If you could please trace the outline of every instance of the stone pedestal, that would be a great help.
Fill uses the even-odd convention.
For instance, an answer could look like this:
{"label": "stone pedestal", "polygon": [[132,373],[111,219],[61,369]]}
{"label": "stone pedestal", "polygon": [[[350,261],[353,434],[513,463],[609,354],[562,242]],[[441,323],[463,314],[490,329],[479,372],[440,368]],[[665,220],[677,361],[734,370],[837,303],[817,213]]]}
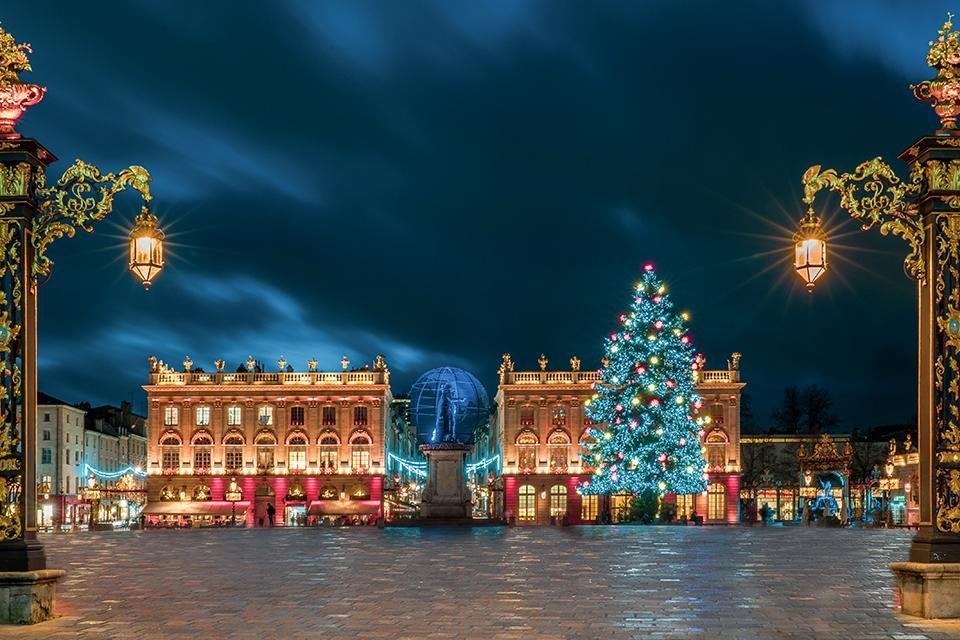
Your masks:
{"label": "stone pedestal", "polygon": [[0,624],[33,624],[54,618],[55,585],[65,574],[64,570],[44,570],[17,572],[0,572]]}
{"label": "stone pedestal", "polygon": [[938,563],[896,562],[891,564],[891,568],[895,574],[900,597],[901,609],[904,614],[928,618],[960,618],[960,563]]}
{"label": "stone pedestal", "polygon": [[465,468],[465,460],[471,446],[457,443],[442,443],[431,445],[421,445],[420,449],[427,457],[427,478],[421,501],[421,517],[432,519],[461,519],[470,518],[472,514],[470,493],[466,485]]}

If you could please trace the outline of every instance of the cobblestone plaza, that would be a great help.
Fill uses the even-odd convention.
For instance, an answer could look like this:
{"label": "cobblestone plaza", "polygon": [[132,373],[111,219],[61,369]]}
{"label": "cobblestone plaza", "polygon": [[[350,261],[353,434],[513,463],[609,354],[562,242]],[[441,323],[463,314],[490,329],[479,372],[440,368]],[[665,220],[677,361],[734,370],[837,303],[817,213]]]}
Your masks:
{"label": "cobblestone plaza", "polygon": [[95,533],[46,537],[49,565],[69,571],[60,589],[57,620],[29,627],[2,627],[3,638],[361,638],[376,639],[473,638],[883,638],[913,640],[960,637],[960,623],[923,621],[896,613],[889,562],[905,558],[911,534],[903,531],[799,528],[623,527],[550,528],[242,529]]}

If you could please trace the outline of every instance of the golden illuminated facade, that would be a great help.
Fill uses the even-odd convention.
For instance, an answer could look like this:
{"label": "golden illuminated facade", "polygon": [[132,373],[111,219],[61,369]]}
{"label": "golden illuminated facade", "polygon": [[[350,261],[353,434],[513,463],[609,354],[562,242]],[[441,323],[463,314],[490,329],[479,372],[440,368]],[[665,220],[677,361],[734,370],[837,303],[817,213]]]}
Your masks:
{"label": "golden illuminated facade", "polygon": [[217,361],[215,373],[200,372],[188,358],[180,373],[151,357],[150,383],[144,386],[148,396],[148,524],[156,526],[217,525],[235,521],[249,526],[302,525],[329,522],[374,523],[381,514],[386,432],[392,400],[387,363],[379,355],[372,365],[349,371],[349,361],[344,357],[341,372],[318,371],[316,361],[310,360],[307,372],[294,372],[281,357],[275,372],[268,372],[251,357],[239,372],[224,372],[224,361]]}
{"label": "golden illuminated facade", "polygon": [[[594,383],[600,378],[597,370],[581,371],[579,358],[571,357],[569,370],[550,370],[547,358],[541,355],[539,371],[516,371],[508,353],[500,367],[500,379],[496,399],[497,411],[491,431],[499,435],[503,464],[504,518],[518,524],[541,524],[565,522],[571,524],[617,521],[625,516],[631,495],[582,496],[577,493],[579,483],[589,478],[592,471],[580,460],[581,442],[595,426],[584,412],[584,402],[594,394]],[[676,501],[678,517],[703,517],[706,523],[737,523],[739,518],[740,436],[740,395],[745,383],[740,381],[739,354],[734,354],[725,371],[699,371],[697,389],[703,399],[703,410],[712,418],[703,435],[704,456],[708,464],[708,491],[690,496],[667,496],[667,501]]]}

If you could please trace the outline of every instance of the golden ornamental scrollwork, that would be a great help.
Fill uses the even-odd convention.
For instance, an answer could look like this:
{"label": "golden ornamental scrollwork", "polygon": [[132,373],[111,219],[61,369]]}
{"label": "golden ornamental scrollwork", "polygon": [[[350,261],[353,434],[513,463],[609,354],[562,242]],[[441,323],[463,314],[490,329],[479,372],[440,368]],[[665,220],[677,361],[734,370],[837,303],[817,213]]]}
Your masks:
{"label": "golden ornamental scrollwork", "polygon": [[139,192],[145,202],[151,201],[150,186],[151,176],[147,170],[139,166],[132,166],[117,173],[102,174],[97,167],[78,160],[65,171],[54,186],[38,188],[36,194],[40,213],[33,221],[32,240],[35,250],[35,258],[32,270],[33,277],[49,275],[53,263],[46,255],[47,248],[54,240],[64,237],[73,237],[78,228],[88,232],[93,232],[93,223],[102,219],[112,210],[114,198],[122,191],[131,188]]}
{"label": "golden ornamental scrollwork", "polygon": [[936,522],[937,527],[940,531],[950,533],[960,533],[960,470],[954,469],[946,470],[940,469],[937,474],[940,487]]}
{"label": "golden ornamental scrollwork", "polygon": [[822,170],[820,165],[811,166],[803,176],[804,202],[811,208],[817,193],[825,188],[840,194],[840,205],[853,217],[861,221],[861,227],[865,230],[878,226],[881,234],[899,236],[908,243],[910,250],[904,261],[904,269],[910,277],[922,281],[926,276],[922,253],[924,230],[917,216],[917,209],[913,200],[920,192],[924,175],[920,171],[912,171],[910,182],[903,182],[890,166],[879,157],[860,164],[852,173],[839,173],[833,169]]}
{"label": "golden ornamental scrollwork", "polygon": [[28,163],[23,162],[12,165],[0,165],[0,196],[26,196],[29,190],[31,174],[31,167]]}
{"label": "golden ornamental scrollwork", "polygon": [[20,505],[19,484],[18,480],[0,477],[0,539],[17,539],[21,533],[21,527],[19,513]]}

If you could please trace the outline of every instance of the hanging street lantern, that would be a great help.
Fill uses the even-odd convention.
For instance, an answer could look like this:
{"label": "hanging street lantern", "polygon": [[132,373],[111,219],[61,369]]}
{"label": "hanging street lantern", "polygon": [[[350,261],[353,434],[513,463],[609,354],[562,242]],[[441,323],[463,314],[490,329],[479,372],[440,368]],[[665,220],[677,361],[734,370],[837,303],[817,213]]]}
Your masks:
{"label": "hanging street lantern", "polygon": [[795,256],[794,266],[795,270],[804,282],[807,290],[812,293],[816,280],[822,276],[827,270],[826,235],[822,228],[820,219],[814,215],[812,206],[800,223],[799,229],[794,236]]}
{"label": "hanging street lantern", "polygon": [[159,227],[157,217],[144,205],[140,214],[136,217],[134,225],[130,232],[130,239],[129,268],[141,282],[147,291],[152,283],[164,266],[163,247],[164,234]]}

